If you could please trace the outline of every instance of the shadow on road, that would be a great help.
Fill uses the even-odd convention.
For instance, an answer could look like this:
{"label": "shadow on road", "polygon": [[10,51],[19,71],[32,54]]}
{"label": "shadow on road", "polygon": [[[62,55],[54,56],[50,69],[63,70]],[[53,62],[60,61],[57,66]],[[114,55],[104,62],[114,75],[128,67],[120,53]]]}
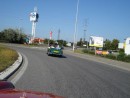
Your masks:
{"label": "shadow on road", "polygon": [[50,57],[54,57],[61,58],[67,58],[67,57],[63,55],[64,56],[62,56],[50,55]]}
{"label": "shadow on road", "polygon": [[58,58],[68,58],[65,56],[61,56]]}

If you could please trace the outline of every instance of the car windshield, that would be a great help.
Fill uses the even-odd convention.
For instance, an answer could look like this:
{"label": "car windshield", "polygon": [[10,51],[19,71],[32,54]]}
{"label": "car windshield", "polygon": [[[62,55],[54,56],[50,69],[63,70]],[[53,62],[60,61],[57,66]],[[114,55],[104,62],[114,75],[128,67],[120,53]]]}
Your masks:
{"label": "car windshield", "polygon": [[[18,95],[18,98],[29,97],[31,96],[25,96],[27,91],[31,93],[33,97],[33,95],[36,91],[41,98],[40,94],[47,93],[65,97],[66,98],[130,98],[130,0],[1,0],[0,3],[0,68],[0,80],[5,80],[10,83],[0,85],[0,89],[6,88],[6,89],[11,88],[11,83],[16,87],[10,90],[19,91],[23,93]],[[0,90],[0,98],[4,98],[2,94]],[[10,89],[6,92],[9,92]]]}

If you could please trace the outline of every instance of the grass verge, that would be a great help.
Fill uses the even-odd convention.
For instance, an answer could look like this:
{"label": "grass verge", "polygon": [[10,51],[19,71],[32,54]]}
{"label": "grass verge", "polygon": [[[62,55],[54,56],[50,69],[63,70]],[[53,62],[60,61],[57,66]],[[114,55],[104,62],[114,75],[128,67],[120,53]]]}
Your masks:
{"label": "grass verge", "polygon": [[18,56],[17,52],[14,50],[2,45],[0,45],[0,72],[4,71],[4,70],[10,66],[17,60]]}

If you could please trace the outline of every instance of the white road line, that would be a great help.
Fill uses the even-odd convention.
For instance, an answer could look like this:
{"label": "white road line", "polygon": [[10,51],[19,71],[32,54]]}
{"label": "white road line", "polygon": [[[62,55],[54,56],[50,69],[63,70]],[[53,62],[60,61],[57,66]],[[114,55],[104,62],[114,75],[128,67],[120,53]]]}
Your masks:
{"label": "white road line", "polygon": [[28,66],[28,61],[27,57],[23,54],[22,53],[24,60],[25,63],[22,68],[19,72],[11,81],[14,85],[17,83],[22,76],[26,70]]}

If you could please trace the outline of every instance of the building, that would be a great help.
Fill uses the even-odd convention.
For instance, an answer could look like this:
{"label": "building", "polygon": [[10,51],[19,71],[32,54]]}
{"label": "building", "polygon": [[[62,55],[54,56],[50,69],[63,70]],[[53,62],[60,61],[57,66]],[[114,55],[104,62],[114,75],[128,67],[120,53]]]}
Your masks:
{"label": "building", "polygon": [[128,37],[127,39],[126,37],[125,46],[125,53],[126,55],[130,55],[130,37]]}

